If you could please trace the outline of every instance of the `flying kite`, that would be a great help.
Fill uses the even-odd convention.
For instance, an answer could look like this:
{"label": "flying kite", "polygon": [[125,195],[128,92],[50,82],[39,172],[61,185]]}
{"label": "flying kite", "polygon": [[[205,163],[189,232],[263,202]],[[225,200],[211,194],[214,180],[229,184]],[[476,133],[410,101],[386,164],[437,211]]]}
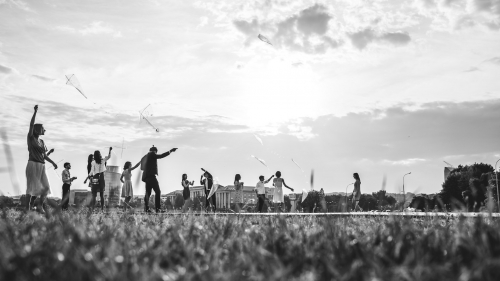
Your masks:
{"label": "flying kite", "polygon": [[260,34],[259,33],[258,37],[260,40],[272,46],[273,46],[269,39],[264,36]]}
{"label": "flying kite", "polygon": [[311,175],[310,179],[311,189],[313,189],[314,179],[314,170],[311,170]]}
{"label": "flying kite", "polygon": [[73,86],[77,90],[87,99],[88,99],[86,95],[84,94],[80,84],[78,80],[74,74],[68,74],[70,75],[65,75],[65,76],[67,80],[66,84],[69,85]]}
{"label": "flying kite", "polygon": [[268,167],[264,160],[260,159],[257,157],[253,155],[250,156],[254,158],[257,160],[262,164],[267,167]]}
{"label": "flying kite", "polygon": [[304,189],[302,191],[302,202],[301,202],[302,204],[308,195],[308,192]]}
{"label": "flying kite", "polygon": [[223,186],[218,183],[218,178],[216,178],[213,180],[214,182],[210,191],[207,197],[208,200],[216,191],[217,191],[219,187],[221,187]]}
{"label": "flying kite", "polygon": [[257,140],[258,141],[262,144],[260,145],[263,145],[263,143],[262,139],[258,136],[254,134],[254,135]]}
{"label": "flying kite", "polygon": [[150,103],[149,105],[145,107],[142,111],[139,111],[140,119],[140,121],[145,120],[147,124],[148,124],[157,132],[159,132],[159,129],[154,126],[146,117],[146,116],[151,117],[152,115],[152,113],[148,110],[146,110],[150,107]]}
{"label": "flying kite", "polygon": [[300,169],[301,169],[302,173],[303,172],[305,171],[292,159],[294,158],[291,159],[294,164]]}

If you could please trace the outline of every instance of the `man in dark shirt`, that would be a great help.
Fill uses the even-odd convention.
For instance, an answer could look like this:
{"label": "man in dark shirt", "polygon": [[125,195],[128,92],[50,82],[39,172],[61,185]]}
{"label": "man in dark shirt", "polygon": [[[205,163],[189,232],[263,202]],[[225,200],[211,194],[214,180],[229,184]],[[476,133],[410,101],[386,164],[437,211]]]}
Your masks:
{"label": "man in dark shirt", "polygon": [[150,148],[150,152],[144,156],[141,160],[141,170],[143,170],[142,181],[146,183],[145,206],[145,212],[151,212],[149,208],[149,200],[152,190],[156,191],[155,192],[155,209],[157,213],[161,211],[160,200],[161,192],[157,178],[158,172],[157,160],[165,157],[169,155],[177,150],[177,148],[174,148],[169,151],[162,154],[157,154],[158,149],[154,146]]}

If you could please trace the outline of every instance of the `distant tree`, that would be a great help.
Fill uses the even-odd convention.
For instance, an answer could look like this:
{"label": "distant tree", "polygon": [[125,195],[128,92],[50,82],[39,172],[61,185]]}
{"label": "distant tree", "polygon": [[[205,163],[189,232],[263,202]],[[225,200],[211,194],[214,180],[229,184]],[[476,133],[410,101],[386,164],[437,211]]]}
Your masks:
{"label": "distant tree", "polygon": [[319,192],[315,190],[311,190],[313,191],[309,191],[307,196],[304,201],[303,203],[302,200],[302,195],[299,195],[298,199],[297,200],[297,207],[300,211],[301,208],[304,212],[312,212],[316,204],[317,209],[320,205],[320,199]]}
{"label": "distant tree", "polygon": [[184,200],[182,195],[181,194],[177,194],[174,201],[174,205],[176,209],[178,209],[182,208],[183,204],[184,204]]}
{"label": "distant tree", "polygon": [[[359,202],[359,206],[363,209],[363,211],[377,210],[378,209],[378,205],[377,200],[373,195],[367,194],[362,194]],[[352,202],[352,198],[350,202],[351,204]]]}
{"label": "distant tree", "polygon": [[173,209],[173,205],[170,199],[171,198],[167,198],[164,203],[165,207],[165,209],[169,210]]}
{"label": "distant tree", "polygon": [[5,196],[0,196],[0,208],[9,208],[14,206],[14,202],[12,198]]}
{"label": "distant tree", "polygon": [[394,204],[395,205],[397,201],[394,197],[390,196],[388,196],[385,190],[380,190],[380,191],[372,193],[372,195],[377,201],[378,208],[379,210],[390,209],[394,208]]}
{"label": "distant tree", "polygon": [[436,205],[436,200],[434,195],[429,196],[424,194],[421,195],[413,197],[411,202],[410,205],[411,208],[415,208],[417,210],[426,211],[426,212],[434,210]]}
{"label": "distant tree", "polygon": [[195,196],[193,200],[193,210],[201,210],[201,207],[204,202],[204,198],[203,198],[199,196]]}

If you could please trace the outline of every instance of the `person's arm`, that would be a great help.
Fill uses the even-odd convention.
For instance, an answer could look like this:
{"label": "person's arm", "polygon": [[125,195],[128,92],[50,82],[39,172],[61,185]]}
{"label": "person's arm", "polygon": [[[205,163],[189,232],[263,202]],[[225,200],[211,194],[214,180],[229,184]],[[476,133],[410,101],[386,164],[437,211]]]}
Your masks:
{"label": "person's arm", "polygon": [[189,185],[194,186],[194,180],[189,183],[191,184]]}
{"label": "person's arm", "polygon": [[124,183],[123,176],[124,178],[124,174],[122,172],[120,179],[121,182]]}
{"label": "person's arm", "polygon": [[51,160],[46,154],[44,157],[44,159],[51,163],[54,167],[54,169],[58,169],[56,168],[58,167],[56,163]]}
{"label": "person's arm", "polygon": [[30,123],[29,131],[28,136],[31,137],[33,136],[33,133],[35,121],[38,108],[38,105],[35,105],[34,110],[34,112],[31,120]]}
{"label": "person's arm", "polygon": [[273,174],[269,179],[264,182],[267,183],[275,176]]}
{"label": "person's arm", "polygon": [[95,162],[94,160],[91,164],[91,168],[88,177],[89,175],[89,178],[93,176],[94,174]]}
{"label": "person's arm", "polygon": [[171,154],[171,153],[176,151],[178,149],[176,148],[172,148],[172,149],[162,154],[156,154],[156,158],[159,159],[161,159]]}
{"label": "person's arm", "polygon": [[48,156],[55,151],[54,150],[53,148],[47,152],[47,156]]}
{"label": "person's arm", "polygon": [[102,163],[103,161],[104,163],[108,161],[110,159],[111,155],[112,147],[109,148],[108,156],[104,157],[104,159],[102,159]]}
{"label": "person's arm", "polygon": [[200,180],[200,184],[203,185],[204,185],[204,178],[203,180],[204,175],[201,175]]}
{"label": "person's arm", "polygon": [[294,191],[294,189],[286,185],[284,178],[283,181],[282,179],[283,183],[284,186],[292,191]]}
{"label": "person's arm", "polygon": [[137,168],[141,163],[141,161],[139,161],[136,165],[130,168],[130,172],[131,171]]}

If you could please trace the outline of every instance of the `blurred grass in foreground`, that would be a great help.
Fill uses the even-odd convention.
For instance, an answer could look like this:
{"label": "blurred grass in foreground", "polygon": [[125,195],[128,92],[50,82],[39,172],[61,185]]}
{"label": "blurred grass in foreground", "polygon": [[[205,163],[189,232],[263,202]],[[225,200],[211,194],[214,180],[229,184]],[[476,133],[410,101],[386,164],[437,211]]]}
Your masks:
{"label": "blurred grass in foreground", "polygon": [[48,219],[37,214],[8,210],[3,212],[0,219],[0,280],[500,280],[500,222],[486,219],[459,219],[361,218],[298,217],[294,218],[262,217],[243,217],[165,216],[122,214],[106,214],[92,215],[70,212],[52,216]]}

